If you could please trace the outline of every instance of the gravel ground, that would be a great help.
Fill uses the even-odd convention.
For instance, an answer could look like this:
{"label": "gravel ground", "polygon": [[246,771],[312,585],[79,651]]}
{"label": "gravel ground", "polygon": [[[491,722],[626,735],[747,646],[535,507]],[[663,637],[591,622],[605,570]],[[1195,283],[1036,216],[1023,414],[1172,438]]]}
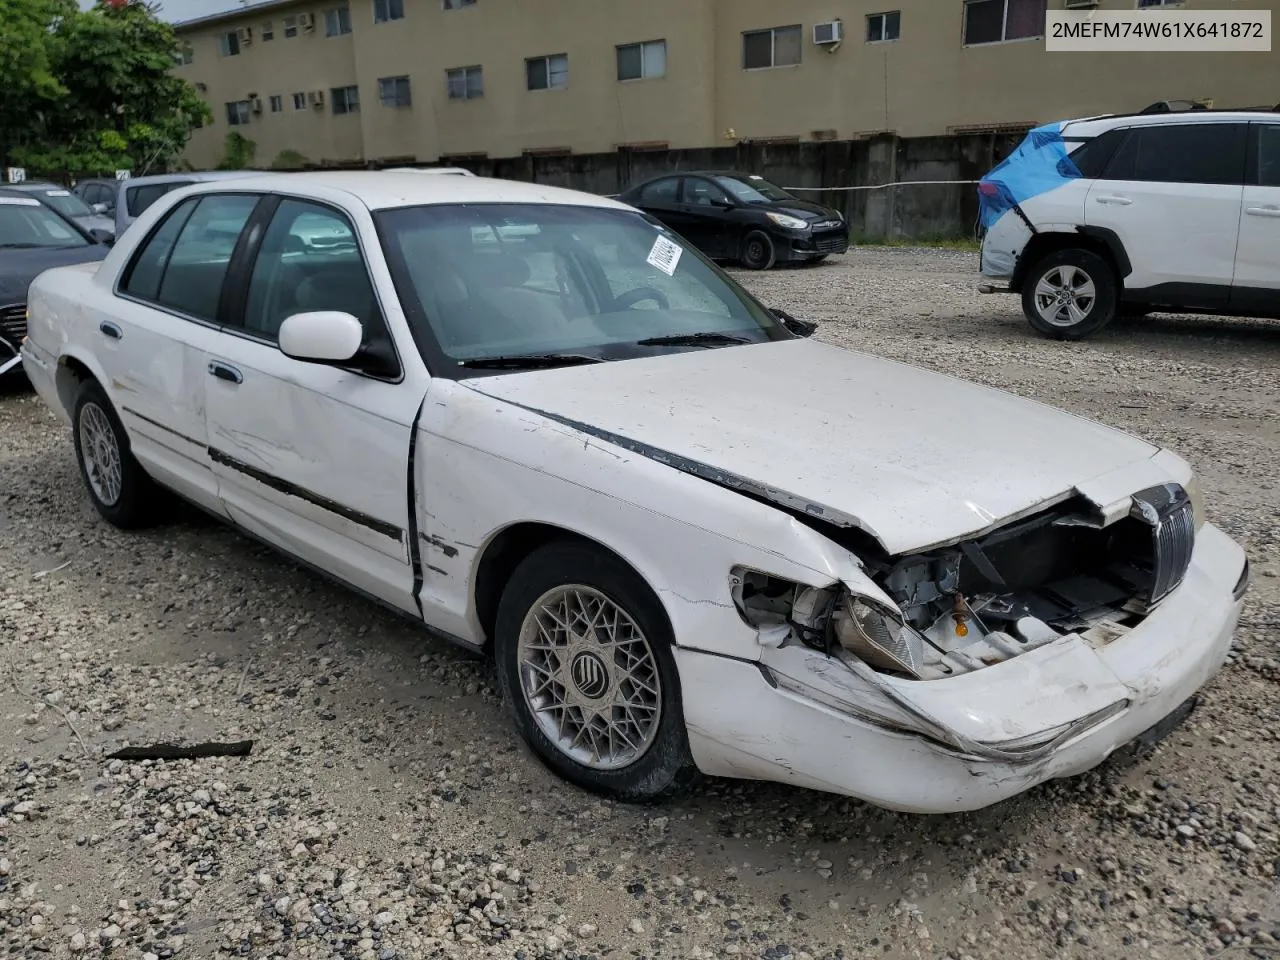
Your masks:
{"label": "gravel ground", "polygon": [[[868,248],[813,268],[743,276],[769,302],[822,322],[820,337],[1015,391],[1130,430],[1188,455],[1200,472],[1213,518],[1247,546],[1256,572],[1232,661],[1188,722],[1159,747],[976,814],[936,819],[897,815],[825,795],[771,785],[713,781],[679,805],[644,810],[600,801],[558,782],[524,751],[502,714],[488,665],[453,650],[230,532],[197,517],[143,536],[118,534],[97,520],[80,488],[68,436],[28,391],[10,388],[0,398],[0,679],[0,941],[9,954],[91,957],[596,958],[1090,957],[1280,956],[1280,792],[1277,628],[1280,624],[1280,324],[1167,316],[1112,327],[1086,344],[1053,344],[1033,336],[1012,297],[976,295],[973,253]],[[169,738],[256,741],[250,757],[139,763],[102,759],[112,749]]]}

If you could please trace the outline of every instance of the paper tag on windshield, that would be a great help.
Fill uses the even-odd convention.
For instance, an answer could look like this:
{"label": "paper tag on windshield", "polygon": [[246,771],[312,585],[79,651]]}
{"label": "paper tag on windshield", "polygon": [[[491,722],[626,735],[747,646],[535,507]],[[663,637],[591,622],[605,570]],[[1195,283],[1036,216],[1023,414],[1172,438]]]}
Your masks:
{"label": "paper tag on windshield", "polygon": [[23,198],[13,197],[0,197],[0,204],[7,205],[40,206],[39,201],[31,198],[21,197]]}
{"label": "paper tag on windshield", "polygon": [[52,190],[46,191],[46,195],[52,197],[63,197],[70,196],[70,192],[65,190]]}
{"label": "paper tag on windshield", "polygon": [[659,235],[656,239],[646,261],[669,276],[673,276],[677,268],[683,249],[663,235]]}

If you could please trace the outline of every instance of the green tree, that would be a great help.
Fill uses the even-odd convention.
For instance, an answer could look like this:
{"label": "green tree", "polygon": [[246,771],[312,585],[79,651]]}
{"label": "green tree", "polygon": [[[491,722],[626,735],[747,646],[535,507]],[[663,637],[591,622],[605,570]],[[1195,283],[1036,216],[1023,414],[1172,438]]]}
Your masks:
{"label": "green tree", "polygon": [[65,18],[77,16],[79,12],[74,0],[0,0],[0,92],[0,161],[11,162],[11,152],[33,140],[42,122],[68,93],[56,74],[54,49],[57,28]]}
{"label": "green tree", "polygon": [[[138,0],[126,0],[118,5],[100,2],[89,11],[80,11],[72,0],[0,0],[0,4],[36,11],[26,19],[46,23],[43,41],[49,76],[56,88],[45,85],[44,108],[16,121],[9,161],[48,174],[104,173],[126,167],[139,175],[167,168],[183,150],[193,130],[212,120],[210,110],[191,84],[171,72],[181,46],[171,26],[156,18],[154,5]],[[8,15],[1,33],[9,33]],[[5,104],[14,100],[6,89]]]}
{"label": "green tree", "polygon": [[224,156],[217,166],[218,170],[242,170],[251,168],[256,156],[257,144],[236,131],[227,133],[224,143]]}

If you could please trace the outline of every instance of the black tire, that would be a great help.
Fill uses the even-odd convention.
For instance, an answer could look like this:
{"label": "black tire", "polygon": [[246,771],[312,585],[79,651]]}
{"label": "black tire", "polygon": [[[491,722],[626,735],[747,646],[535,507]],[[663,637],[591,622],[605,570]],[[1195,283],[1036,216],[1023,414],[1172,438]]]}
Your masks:
{"label": "black tire", "polygon": [[741,263],[745,267],[752,270],[768,270],[776,263],[776,251],[772,240],[764,231],[755,230],[745,236],[742,243]]}
{"label": "black tire", "polygon": [[[81,382],[73,407],[73,436],[77,461],[85,488],[96,510],[107,522],[120,529],[138,529],[154,525],[166,517],[169,498],[143,470],[131,453],[127,434],[106,394],[96,381],[90,379]],[[86,424],[101,415],[98,425],[105,423],[108,433],[103,442],[112,443],[119,463],[119,493],[110,503],[96,490],[86,458],[85,443]]]}
{"label": "black tire", "polygon": [[[1089,250],[1078,248],[1064,248],[1049,253],[1029,270],[1021,288],[1024,314],[1034,329],[1046,337],[1062,340],[1079,340],[1098,332],[1114,318],[1118,302],[1118,286],[1114,270],[1106,260]],[[1068,286],[1075,291],[1085,288],[1085,281],[1092,284],[1093,296],[1086,301],[1082,296],[1075,301],[1083,314],[1078,320],[1071,320],[1066,305],[1043,300],[1036,290],[1043,280],[1050,285],[1065,291]],[[1050,314],[1062,318],[1054,323],[1049,319]]]}
{"label": "black tire", "polygon": [[[561,541],[537,549],[517,567],[504,589],[497,614],[494,649],[500,687],[520,734],[547,767],[566,780],[589,791],[632,803],[652,803],[684,793],[699,779],[691,756],[682,712],[679,679],[672,653],[673,633],[661,604],[639,577],[614,556],[593,545]],[[656,731],[640,755],[617,769],[595,769],[568,756],[544,732],[526,695],[522,680],[519,641],[525,618],[549,591],[573,585],[599,592],[631,618],[652,653],[660,686],[660,713]],[[576,672],[564,680],[574,683]]]}

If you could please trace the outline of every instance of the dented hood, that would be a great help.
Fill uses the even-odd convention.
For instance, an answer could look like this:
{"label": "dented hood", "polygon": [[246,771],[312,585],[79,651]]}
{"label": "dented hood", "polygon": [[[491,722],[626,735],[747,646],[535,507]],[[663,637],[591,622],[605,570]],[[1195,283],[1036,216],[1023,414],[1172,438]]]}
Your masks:
{"label": "dented hood", "polygon": [[471,389],[546,415],[683,470],[844,525],[860,526],[893,555],[958,538],[1070,492],[1076,484],[1154,456],[1158,448],[1112,429],[1008,393],[811,340],[797,339],[574,367],[509,374],[467,381]]}

